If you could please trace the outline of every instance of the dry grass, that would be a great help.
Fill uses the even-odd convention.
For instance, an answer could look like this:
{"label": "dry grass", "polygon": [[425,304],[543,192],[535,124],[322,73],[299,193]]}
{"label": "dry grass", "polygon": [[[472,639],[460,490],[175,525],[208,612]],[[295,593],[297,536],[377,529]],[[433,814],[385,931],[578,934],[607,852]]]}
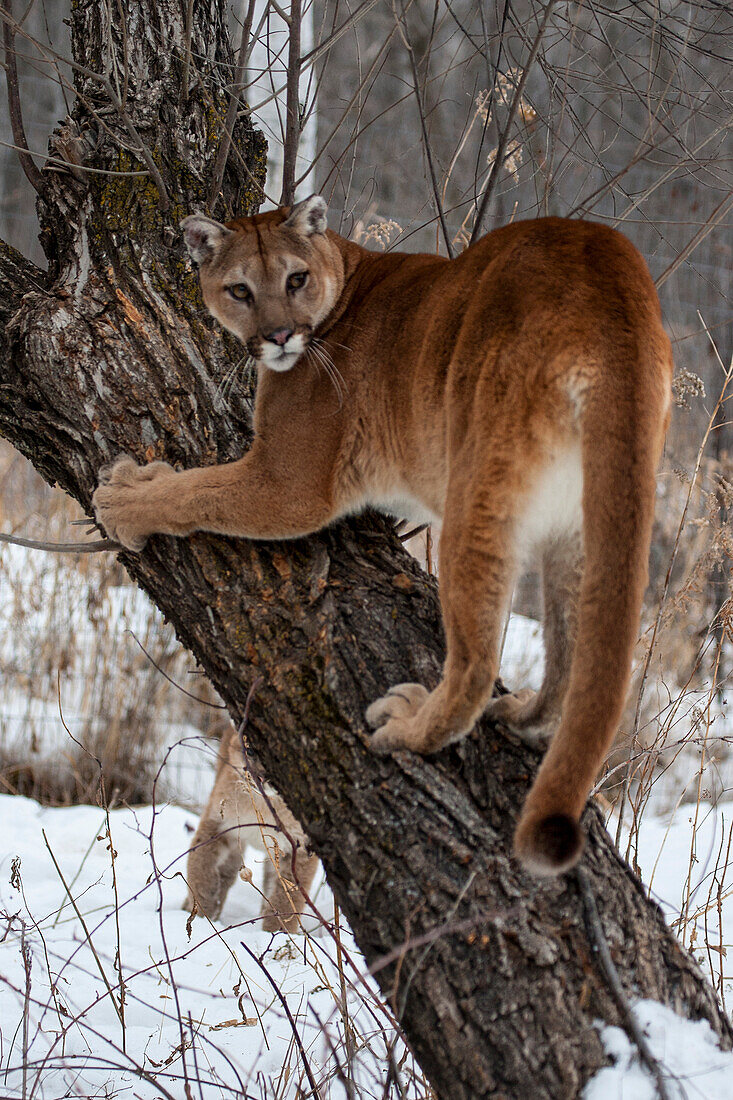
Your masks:
{"label": "dry grass", "polygon": [[[0,549],[0,584],[3,593],[0,642],[3,700],[0,710],[0,782],[4,791],[24,794],[51,804],[95,801],[102,774],[108,797],[115,802],[149,802],[153,781],[168,743],[187,727],[204,731],[217,712],[214,696],[202,676],[194,675],[194,660],[178,645],[173,632],[141,592],[131,585],[111,554],[75,555],[20,551],[4,545]],[[0,450],[0,521],[4,530],[54,541],[77,539],[69,522],[80,517],[79,510],[63,493],[49,489],[21,457],[5,445]],[[175,682],[203,699],[199,704],[176,688]]]}
{"label": "dry grass", "polygon": [[192,919],[178,908],[183,891],[178,809],[154,806],[146,810],[105,812],[90,810],[72,826],[92,835],[76,837],[71,854],[64,820],[47,814],[41,845],[47,851],[45,877],[30,882],[21,859],[12,861],[8,902],[0,907],[4,965],[1,979],[0,1080],[11,1096],[60,1095],[95,1097],[146,1096],[248,1097],[252,1100],[436,1100],[405,1044],[390,1008],[383,1003],[331,901],[314,891],[306,936],[267,935],[245,910],[225,924]]}

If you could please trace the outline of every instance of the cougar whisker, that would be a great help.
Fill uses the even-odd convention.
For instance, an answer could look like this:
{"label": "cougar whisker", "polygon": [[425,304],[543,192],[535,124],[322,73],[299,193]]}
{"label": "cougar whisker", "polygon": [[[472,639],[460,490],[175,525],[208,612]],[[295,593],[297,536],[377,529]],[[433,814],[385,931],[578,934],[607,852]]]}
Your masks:
{"label": "cougar whisker", "polygon": [[341,404],[348,388],[342,374],[336,366],[330,353],[323,345],[322,340],[314,339],[310,346],[316,354],[320,355],[339,395]]}

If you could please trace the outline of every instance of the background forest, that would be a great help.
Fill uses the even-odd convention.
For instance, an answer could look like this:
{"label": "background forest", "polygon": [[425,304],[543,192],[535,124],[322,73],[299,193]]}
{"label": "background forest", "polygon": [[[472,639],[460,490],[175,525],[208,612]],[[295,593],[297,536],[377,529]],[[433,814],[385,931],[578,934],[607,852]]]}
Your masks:
{"label": "background forest", "polygon": [[[676,362],[675,411],[660,474],[651,573],[634,682],[621,734],[598,795],[615,839],[702,963],[724,1005],[731,978],[727,957],[733,776],[733,720],[727,704],[733,665],[730,510],[733,505],[733,436],[727,404],[733,369],[733,107],[730,83],[733,19],[729,4],[716,2],[544,3],[521,0],[292,1],[236,0],[227,12],[235,56],[225,76],[233,113],[225,119],[249,118],[267,140],[265,192],[248,176],[247,187],[266,207],[319,192],[329,201],[329,226],[371,248],[458,252],[476,235],[511,220],[549,215],[592,218],[622,229],[642,251],[657,283]],[[104,904],[95,887],[111,873],[117,906],[125,890],[137,901],[134,867],[160,842],[157,865],[178,868],[212,781],[222,702],[172,628],[110,555],[59,555],[2,546],[0,552],[0,781],[17,826],[17,848],[0,853],[0,874],[19,896],[29,885],[30,850],[23,875],[9,861],[44,807],[75,807],[77,825],[59,817],[49,848],[74,850],[65,874],[89,883],[90,913]],[[114,1040],[97,1067],[76,1080],[74,1046],[43,1048],[44,1014],[30,1006],[31,947],[20,950],[12,1030],[1,1033],[0,1078],[9,1095],[118,1095],[111,1073],[134,1050],[134,1095],[166,1095],[191,1079],[205,1096],[430,1096],[429,1086],[398,1035],[397,1021],[362,976],[354,945],[324,884],[313,895],[337,936],[327,937],[311,912],[306,937],[267,937],[258,930],[259,897],[235,899],[228,923],[251,930],[256,978],[230,942],[197,928],[185,945],[185,917],[163,947],[167,967],[176,951],[195,960],[182,983],[208,988],[211,966],[240,994],[241,1020],[215,1018],[222,1030],[200,1047],[207,1070],[191,1063],[204,1022],[182,1014],[172,971],[160,963],[142,992],[144,1043],[135,1045],[121,992],[108,1019],[88,1025]],[[17,57],[19,100],[28,148],[42,173],[83,174],[76,143],[101,141],[105,111],[97,112],[98,135],[62,123],[75,102],[66,0],[15,1],[14,43],[5,36],[5,65]],[[40,540],[75,541],[83,513],[67,495],[48,486],[11,444],[0,441],[0,530]],[[0,238],[43,268],[35,194],[18,159],[19,129],[4,85],[0,92]],[[517,590],[501,674],[511,687],[540,679],[539,600],[536,578],[528,577]],[[123,983],[118,918],[117,932],[80,933],[90,952],[82,965]],[[34,896],[22,932],[70,920],[69,881]],[[250,380],[236,366],[219,381],[218,396],[235,408],[246,402]],[[409,546],[429,571],[438,572],[436,531],[413,538]],[[152,1010],[151,979],[165,985],[176,1042]],[[136,33],[133,8],[104,0],[109,25]],[[64,1009],[48,963],[48,1011],[86,1017],[80,1005]],[[235,216],[214,188],[208,208],[213,217]],[[245,1048],[248,1077],[221,1067]],[[124,104],[127,74],[123,68],[107,74]],[[618,1095],[610,1084],[584,1094],[592,1100]],[[105,778],[106,808],[99,809],[99,766]],[[136,805],[135,824],[113,817]],[[88,1032],[78,1048],[100,1052]],[[722,1098],[723,1091],[669,1093]],[[245,985],[254,1007],[241,1008]],[[132,836],[123,853],[118,831]],[[191,72],[204,61],[191,51]]]}

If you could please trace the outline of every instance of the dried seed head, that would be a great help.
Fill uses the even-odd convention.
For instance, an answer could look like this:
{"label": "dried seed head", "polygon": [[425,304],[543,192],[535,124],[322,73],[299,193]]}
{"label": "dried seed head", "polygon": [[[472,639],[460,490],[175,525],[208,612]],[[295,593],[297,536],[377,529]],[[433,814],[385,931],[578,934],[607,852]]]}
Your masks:
{"label": "dried seed head", "polygon": [[682,370],[674,378],[672,384],[673,397],[676,405],[682,408],[690,408],[689,397],[706,397],[703,380],[699,376],[688,370]]}

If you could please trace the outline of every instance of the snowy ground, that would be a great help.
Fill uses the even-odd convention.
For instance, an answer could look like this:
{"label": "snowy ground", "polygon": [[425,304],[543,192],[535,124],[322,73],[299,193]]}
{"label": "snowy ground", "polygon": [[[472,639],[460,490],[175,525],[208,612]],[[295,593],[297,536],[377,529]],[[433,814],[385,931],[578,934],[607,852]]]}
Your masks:
{"label": "snowy ground", "polygon": [[[307,918],[312,934],[307,937],[270,936],[259,929],[259,898],[256,886],[238,882],[234,887],[220,922],[190,921],[183,910],[185,855],[196,818],[175,806],[111,811],[109,818],[97,808],[48,809],[22,798],[0,796],[4,857],[0,862],[0,910],[10,915],[0,922],[0,1018],[3,1036],[0,1063],[0,1096],[184,1096],[187,1076],[196,1096],[296,1097],[307,1084],[304,1062],[325,1096],[344,1096],[343,1089],[330,1089],[337,1068],[328,1047],[342,1048],[345,1014],[360,1055],[354,1060],[363,1095],[376,1095],[386,1057],[387,1018],[360,986],[362,966],[348,932],[342,932],[343,984],[335,963],[337,944],[315,918]],[[315,892],[315,904],[331,922],[334,905],[325,886]]]}
{"label": "snowy ground", "polygon": [[[6,1097],[185,1097],[189,1081],[192,1097],[295,1098],[317,1085],[323,1098],[400,1096],[421,1100],[429,1095],[417,1068],[395,1040],[388,1015],[378,1002],[347,928],[334,936],[333,901],[324,882],[315,890],[314,903],[326,922],[308,916],[309,937],[270,936],[260,929],[257,854],[248,852],[255,884],[235,883],[220,922],[189,921],[183,911],[185,856],[197,818],[176,805],[113,810],[108,817],[99,807],[44,808],[26,799],[0,796],[0,1073],[0,1100]],[[647,806],[634,847],[646,881],[706,970],[718,976],[723,995],[733,996],[724,968],[733,914],[732,883],[725,870],[731,828],[727,804],[685,803],[662,815]],[[644,1002],[635,1008],[653,1050],[669,1074],[670,1095],[677,1100],[723,1100],[733,1097],[733,1056],[717,1051],[706,1025],[682,1022],[660,1006]],[[622,1032],[607,1027],[603,1041],[616,1062],[588,1085],[584,1100],[652,1100],[654,1086]],[[526,668],[536,667],[540,632],[528,620],[514,619],[506,638],[503,668],[508,683],[527,682]],[[401,1083],[385,1093],[390,1060]],[[353,1073],[355,1089],[343,1082]]]}

